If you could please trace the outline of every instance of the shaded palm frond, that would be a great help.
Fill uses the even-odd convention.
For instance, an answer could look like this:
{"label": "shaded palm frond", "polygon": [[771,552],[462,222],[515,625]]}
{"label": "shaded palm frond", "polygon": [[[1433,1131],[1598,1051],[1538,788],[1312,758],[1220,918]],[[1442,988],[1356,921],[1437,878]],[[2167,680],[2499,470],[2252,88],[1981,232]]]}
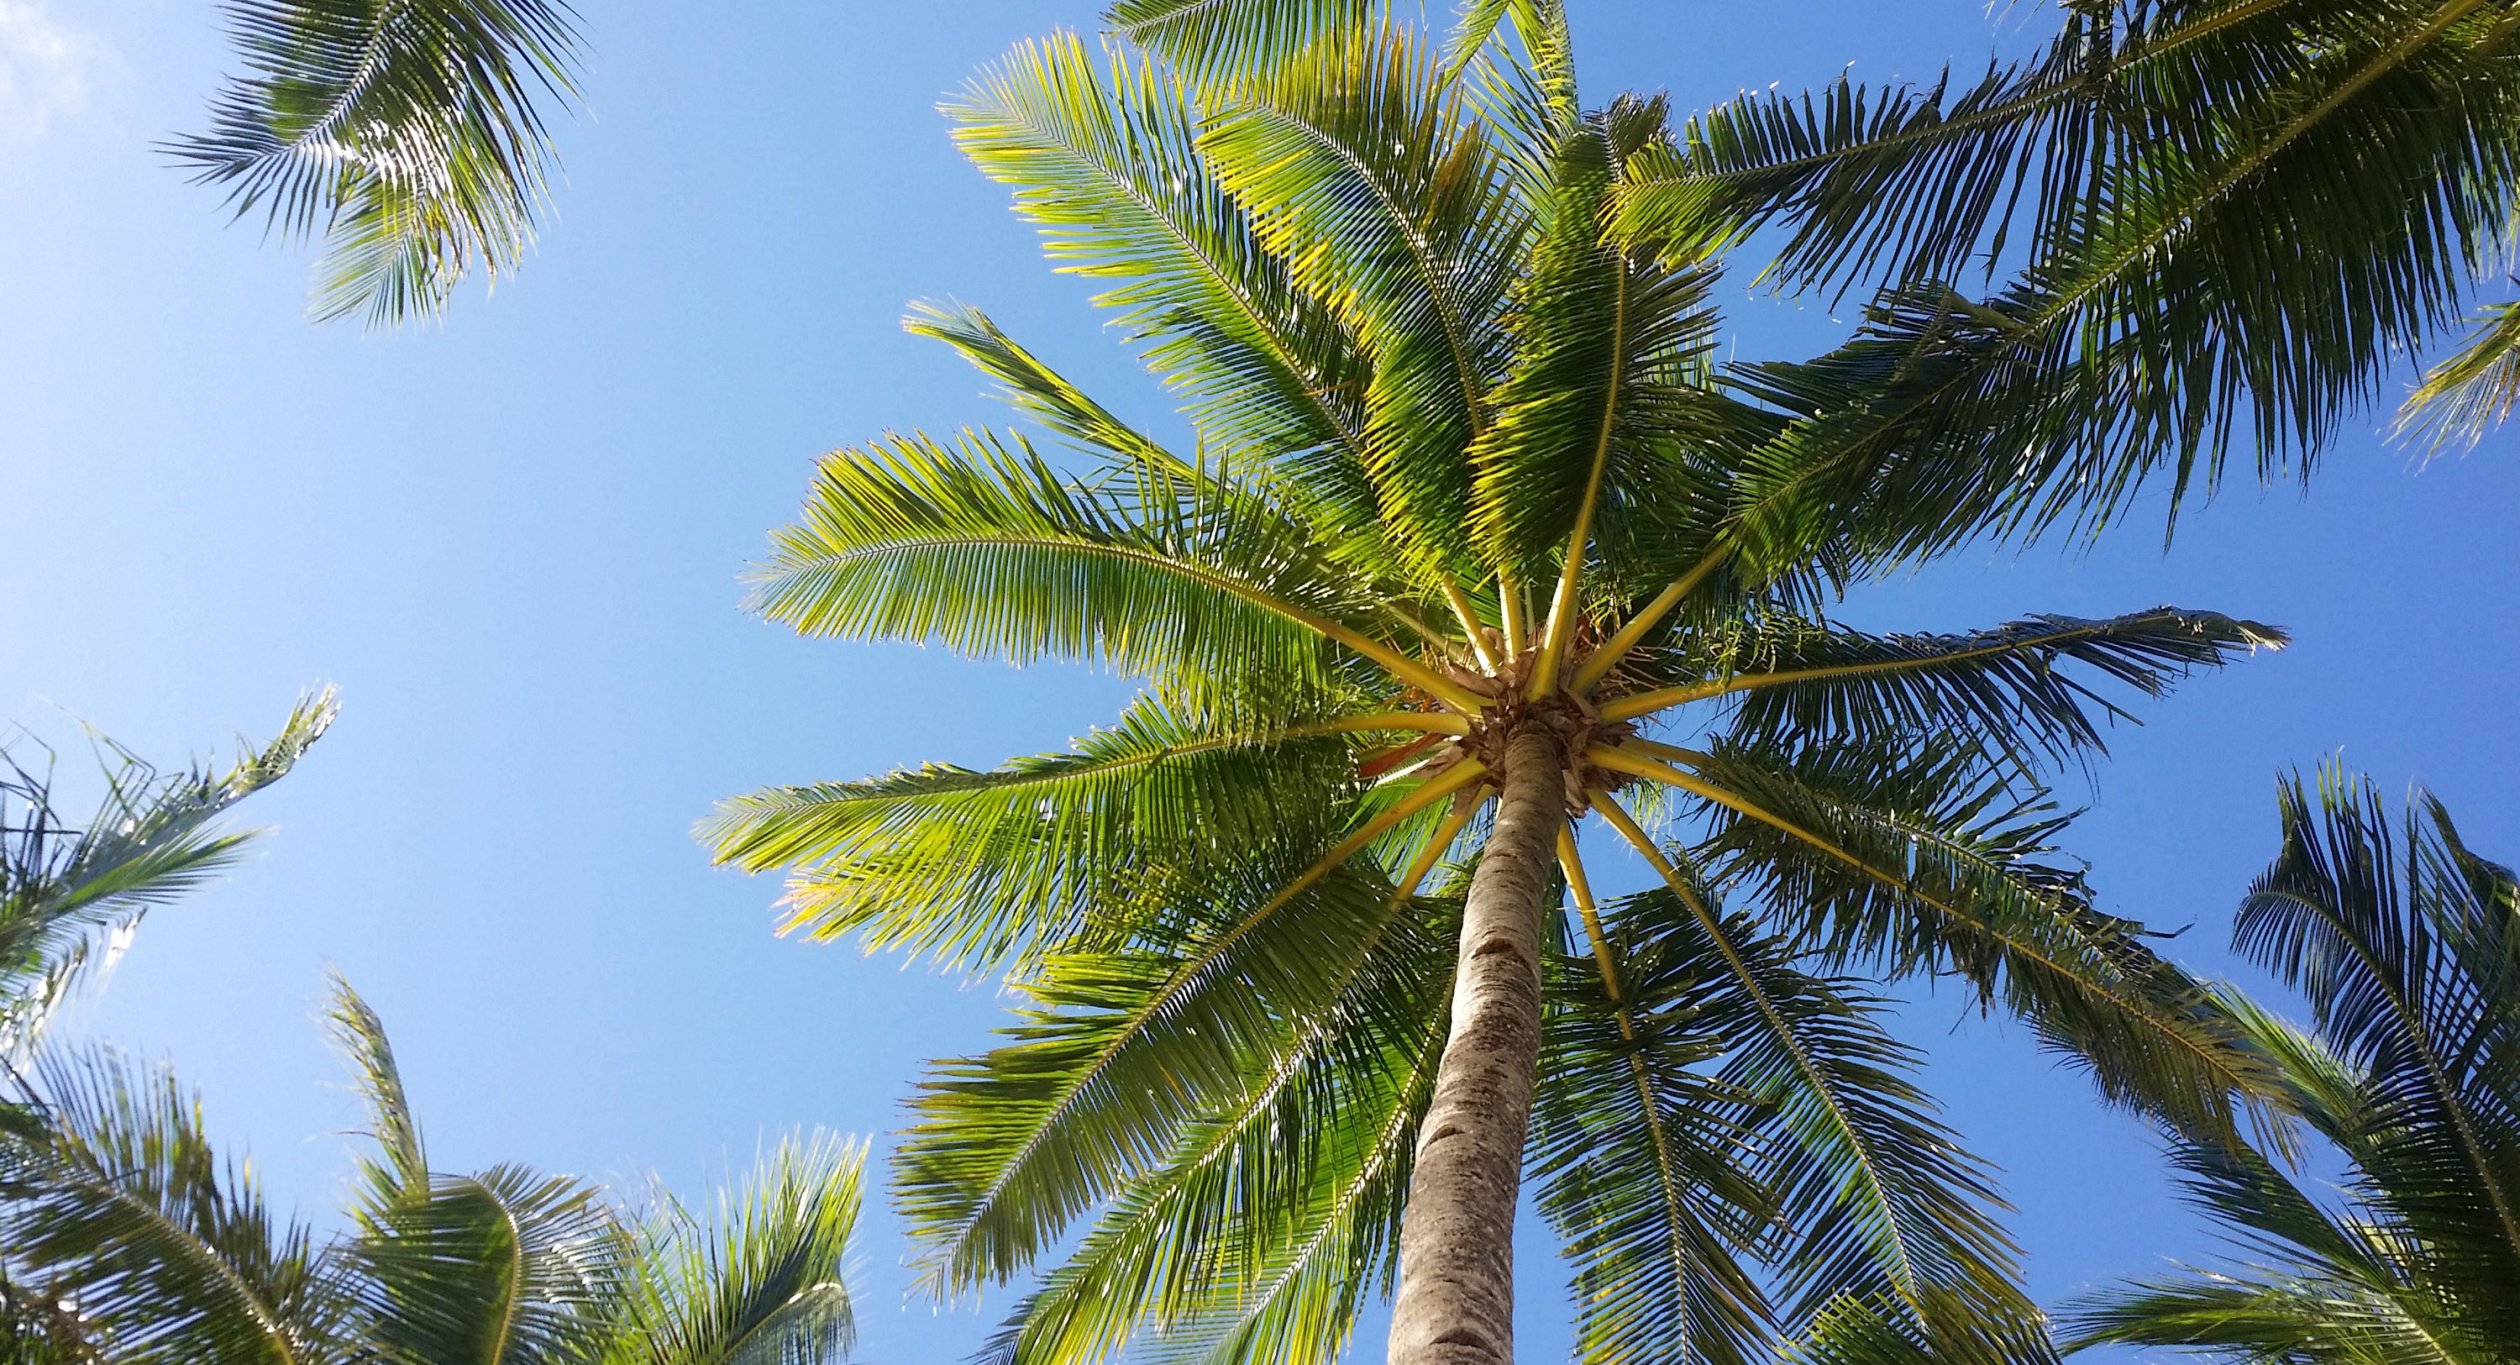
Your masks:
{"label": "shaded palm frond", "polygon": [[1365,953],[1328,1006],[1307,1016],[1285,1047],[1246,1058],[1244,1077],[1228,1102],[1184,1128],[1160,1165],[1125,1185],[1071,1255],[1029,1295],[989,1346],[986,1358],[1004,1363],[1102,1360],[1136,1341],[1139,1353],[1174,1359],[1326,1361],[1336,1353],[1378,1273],[1388,1279],[1400,1198],[1408,1187],[1412,1134],[1426,1104],[1446,1022],[1439,988],[1450,972],[1458,903],[1437,900],[1395,922]]}
{"label": "shaded palm frond", "polygon": [[519,268],[544,205],[553,157],[543,106],[574,100],[575,16],[562,0],[225,0],[231,34],[246,66],[212,101],[208,130],[175,140],[168,152],[202,183],[224,186],[237,216],[260,213],[285,238],[324,237],[315,308],[321,320],[362,312],[373,325],[441,313],[455,286],[476,264],[494,280]]}
{"label": "shaded palm frond", "polygon": [[203,1360],[275,1365],[330,1358],[350,1340],[350,1300],[341,1263],[317,1247],[307,1228],[273,1216],[247,1168],[221,1160],[207,1138],[197,1102],[167,1073],[133,1065],[109,1053],[52,1051],[40,1060],[33,1078],[42,1120],[40,1134],[0,1147],[10,1189],[0,1213],[13,1271],[50,1298],[74,1304],[83,1329],[113,1360],[142,1365],[184,1365]]}
{"label": "shaded palm frond", "polygon": [[1807,941],[1830,953],[1873,962],[1899,974],[1955,972],[2028,1023],[2063,1057],[2089,1070],[2104,1095],[2211,1142],[2238,1142],[2238,1119],[2267,1116],[2275,1081],[2198,984],[2147,946],[2141,924],[2097,911],[2080,870],[2055,864],[2051,842],[2064,823],[2040,797],[2015,794],[2012,780],[1970,747],[1905,745],[1807,749],[1788,758],[1720,745],[1693,772],[1716,832],[1706,851],[1721,876],[1746,878],[1779,906],[1798,909]]}
{"label": "shaded palm frond", "polygon": [[236,803],[283,777],[330,725],[337,711],[333,693],[329,689],[302,698],[277,736],[267,744],[244,746],[236,762],[223,770],[203,767],[168,776],[117,747],[106,745],[105,795],[85,825],[72,825],[55,806],[49,774],[28,769],[0,753],[0,1047],[21,1053],[81,976],[145,911],[194,890],[237,858],[254,836],[251,831],[221,831],[214,823]]}

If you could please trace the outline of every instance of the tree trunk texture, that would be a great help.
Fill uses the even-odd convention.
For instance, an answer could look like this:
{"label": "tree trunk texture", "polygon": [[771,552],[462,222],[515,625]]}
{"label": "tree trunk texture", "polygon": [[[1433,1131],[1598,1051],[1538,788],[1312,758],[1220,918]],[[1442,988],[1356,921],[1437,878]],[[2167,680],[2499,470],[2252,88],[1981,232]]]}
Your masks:
{"label": "tree trunk texture", "polygon": [[1507,742],[1499,812],[1468,891],[1448,1035],[1429,1112],[1421,1127],[1400,1238],[1400,1279],[1389,1339],[1389,1365],[1510,1365],[1512,1358],[1512,1237],[1525,1141],[1535,1086],[1541,1022],[1541,909],[1550,886],[1558,831],[1566,820],[1563,740],[1544,722],[1523,724]]}

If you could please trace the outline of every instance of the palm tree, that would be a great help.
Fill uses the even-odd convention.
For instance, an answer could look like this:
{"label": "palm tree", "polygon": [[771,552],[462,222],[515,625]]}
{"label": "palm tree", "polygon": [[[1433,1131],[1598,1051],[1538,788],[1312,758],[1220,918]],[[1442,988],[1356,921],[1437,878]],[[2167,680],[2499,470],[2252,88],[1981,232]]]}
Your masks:
{"label": "palm tree", "polygon": [[335,717],[330,691],[302,700],[274,742],[247,748],[232,767],[164,775],[109,743],[104,797],[95,818],[75,826],[60,816],[49,770],[0,759],[0,1027],[6,1027],[8,1079],[0,1100],[0,1353],[15,1365],[235,1362],[530,1365],[815,1365],[845,1358],[855,1333],[842,1268],[856,1216],[863,1147],[818,1138],[780,1143],[739,1191],[697,1214],[661,1196],[639,1217],[593,1186],[509,1165],[462,1177],[432,1172],[381,1022],[347,986],[336,982],[331,1023],[368,1103],[375,1154],[364,1159],[348,1235],[327,1242],[268,1208],[247,1165],[224,1163],[206,1137],[199,1105],[170,1074],[103,1049],[68,1049],[43,1038],[52,1010],[126,939],[146,910],[172,901],[236,858],[254,835],[215,824],[237,802],[284,776]]}
{"label": "palm tree", "polygon": [[329,1242],[269,1209],[248,1167],[222,1162],[206,1137],[198,1104],[170,1075],[103,1051],[47,1054],[26,1089],[40,1129],[0,1150],[0,1224],[14,1275],[41,1303],[72,1305],[76,1336],[50,1345],[65,1360],[84,1350],[118,1363],[226,1362],[535,1365],[813,1365],[845,1359],[855,1332],[842,1270],[856,1216],[862,1147],[819,1138],[780,1143],[739,1191],[704,1218],[668,1201],[639,1223],[593,1185],[508,1164],[464,1176],[431,1171],[390,1046],[373,1011],[336,981],[331,1020],[369,1106],[375,1153],[363,1159],[348,1233]]}
{"label": "palm tree", "polygon": [[[1999,1335],[2024,1316],[1988,1173],[1942,1127],[1858,971],[1959,974],[2090,1067],[2107,1094],[2203,1134],[2227,1131],[2252,1065],[2188,982],[2048,855],[2059,826],[2031,774],[2096,750],[2117,689],[2147,695],[2283,636],[2228,616],[2166,608],[2097,621],[2041,617],[1966,636],[1862,634],[1826,619],[1831,591],[1971,536],[1990,517],[2040,518],[2020,428],[1960,429],[1903,354],[1864,338],[1813,363],[1718,364],[1713,284],[1740,217],[1715,211],[1647,254],[1603,238],[1637,168],[1673,155],[1659,100],[1581,106],[1554,4],[1483,4],[1441,49],[1372,5],[1129,1],[1103,58],[1066,34],[1017,47],[947,108],[965,152],[1012,191],[1063,269],[1090,277],[1190,422],[1186,455],[1088,395],[971,308],[923,307],[907,324],[968,356],[1063,454],[1055,461],[1020,434],[898,435],[823,460],[800,523],[776,533],[753,602],[808,635],[926,641],[1002,660],[1088,659],[1145,682],[1122,718],[1061,753],[750,794],[703,827],[721,861],[791,870],[787,926],[1004,975],[1034,1003],[998,1050],[942,1065],[924,1086],[894,1176],[935,1292],[966,1293],[1068,1247],[990,1348],[1000,1361],[1095,1360],[1137,1340],[1164,1359],[1326,1360],[1380,1274],[1395,1289],[1393,1362],[1510,1360],[1510,1227],[1527,1162],[1573,1269],[1583,1358],[1744,1360],[1832,1309]],[[1594,894],[1583,830],[1632,847],[1658,885],[1633,897]]]}
{"label": "palm tree", "polygon": [[2188,1195],[2227,1231],[2240,1260],[2129,1286],[2085,1307],[2076,1323],[2088,1341],[2184,1347],[2247,1362],[2508,1361],[2520,1345],[2520,971],[2520,878],[2469,850],[2440,802],[2420,795],[2396,837],[2376,790],[2335,770],[2322,774],[2315,806],[2297,777],[2281,788],[2283,850],[2243,903],[2234,934],[2239,948],[2307,995],[2315,1028],[2306,1033],[2239,1001],[2233,1010],[2278,1069],[2293,1109],[2345,1164],[2339,1192],[2307,1187],[2300,1167],[2249,1148],[2183,1143],[2175,1151]]}
{"label": "palm tree", "polygon": [[[2059,6],[2060,31],[2039,53],[1970,81],[1868,87],[1846,77],[1814,95],[1749,93],[1694,120],[1622,187],[1618,211],[1625,240],[1688,242],[1711,210],[1782,228],[1788,238],[1770,278],[1793,290],[1889,285],[1873,309],[1872,341],[1911,354],[1957,431],[2031,423],[2023,472],[2087,513],[2118,508],[2145,472],[2167,462],[2181,486],[2218,477],[2227,445],[2253,447],[2261,470],[2308,465],[2342,422],[2363,410],[2401,362],[2461,327],[2479,290],[2506,286],[2520,218],[2520,30],[2508,0],[2103,0]],[[2520,400],[2520,319],[2503,303],[2483,306],[2468,341],[2432,369],[2400,415],[2401,430],[2470,441]],[[1948,280],[2019,264],[2008,285],[1987,300],[1968,300]]]}
{"label": "palm tree", "polygon": [[267,226],[287,239],[324,238],[313,310],[320,321],[362,312],[372,327],[441,313],[462,278],[477,265],[493,280],[519,268],[545,204],[552,151],[542,104],[574,101],[575,17],[565,0],[223,0],[230,30],[246,66],[212,101],[207,130],[175,139],[166,150],[201,183],[222,185],[238,218],[260,210]]}

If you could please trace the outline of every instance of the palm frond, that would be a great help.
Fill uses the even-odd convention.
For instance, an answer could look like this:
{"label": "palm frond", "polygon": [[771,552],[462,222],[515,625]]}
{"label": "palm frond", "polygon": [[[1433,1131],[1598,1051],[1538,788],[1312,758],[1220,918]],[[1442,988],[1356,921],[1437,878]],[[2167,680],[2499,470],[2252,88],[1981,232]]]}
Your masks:
{"label": "palm frond", "polygon": [[1267,76],[1320,42],[1362,27],[1383,7],[1382,0],[1115,0],[1102,14],[1107,32],[1161,56],[1169,65],[1202,84],[1228,84]]}
{"label": "palm frond", "polygon": [[[2359,1073],[2358,1116],[2343,1145],[2450,1279],[2484,1284],[2520,1277],[2520,1189],[2511,1160],[2520,1147],[2520,928],[2513,875],[2468,853],[2437,803],[2394,836],[2376,792],[2334,770],[2323,774],[2315,807],[2298,777],[2282,785],[2283,851],[2244,899],[2233,930],[2236,947],[2306,993],[2322,1040]],[[2519,1309],[2499,1320],[2520,1326]]]}
{"label": "palm frond", "polygon": [[1296,858],[1246,858],[1220,869],[1198,923],[1179,926],[1166,946],[1055,957],[1020,985],[1037,1004],[994,1053],[941,1067],[913,1105],[919,1119],[899,1151],[896,1184],[906,1215],[924,1243],[930,1283],[947,1293],[1014,1274],[1083,1210],[1159,1164],[1184,1127],[1239,1094],[1252,1058],[1275,1055],[1309,1019],[1334,1007],[1400,913],[1387,878],[1340,865],[1304,885],[1290,882]]}
{"label": "palm frond", "polygon": [[2396,434],[2417,436],[2436,451],[2453,444],[2476,444],[2520,403],[2520,303],[2489,304],[2478,317],[2475,329],[2453,354],[2434,364],[2402,405],[2395,426]]}
{"label": "palm frond", "polygon": [[1124,1186],[1069,1258],[1044,1278],[991,1343],[985,1358],[1007,1364],[1103,1360],[1134,1342],[1164,1359],[1218,1358],[1325,1361],[1336,1351],[1378,1270],[1387,1278],[1399,1203],[1409,1178],[1411,1134],[1426,1104],[1445,1022],[1440,984],[1451,970],[1457,903],[1431,900],[1393,924],[1358,963],[1329,1006],[1310,1015],[1286,1046],[1246,1058],[1243,1085],[1228,1104],[1184,1129],[1160,1166]]}
{"label": "palm frond", "polygon": [[1222,684],[1239,696],[1319,697],[1336,686],[1341,654],[1362,658],[1437,697],[1462,698],[1463,690],[1385,641],[1391,620],[1385,604],[1359,595],[1351,578],[1334,572],[1282,513],[1159,468],[1141,466],[1118,487],[1089,487],[1063,478],[1032,451],[972,433],[955,447],[914,435],[824,459],[802,522],[774,533],[772,558],[752,576],[754,609],[811,635],[940,642],[959,652],[1023,663],[1046,657],[1095,660],[1177,692]]}
{"label": "palm frond", "polygon": [[1070,753],[1018,760],[988,773],[937,765],[862,782],[772,789],[729,801],[702,832],[718,859],[752,870],[792,866],[788,925],[827,939],[865,931],[872,946],[904,947],[962,967],[1003,965],[1067,947],[1097,923],[1102,941],[1121,941],[1146,902],[1181,893],[1209,867],[1281,844],[1290,832],[1286,815],[1358,788],[1355,739],[1332,723],[1212,726],[1152,695],[1135,702],[1114,726],[1095,730]]}
{"label": "palm frond", "polygon": [[1502,361],[1504,339],[1494,323],[1511,281],[1524,222],[1499,172],[1497,155],[1455,88],[1403,27],[1364,27],[1330,35],[1259,82],[1244,84],[1216,100],[1198,147],[1224,187],[1247,211],[1262,244],[1284,261],[1293,285],[1331,306],[1372,362],[1365,400],[1364,458],[1384,521],[1438,573],[1467,564],[1463,525],[1470,485],[1460,453],[1482,424],[1486,390]]}
{"label": "palm frond", "polygon": [[1792,947],[1744,918],[1724,918],[1686,863],[1675,863],[1612,801],[1602,811],[1663,873],[1668,889],[1633,898],[1620,910],[1632,933],[1670,955],[1675,980],[1714,1000],[1703,1024],[1723,1062],[1720,1084],[1750,1102],[1740,1121],[1751,1135],[1745,1156],[1751,1179],[1770,1192],[1781,1231],[1770,1248],[1783,1322],[1793,1331],[1840,1298],[1895,1302],[1920,1322],[1948,1316],[1947,1326],[2001,1327],[2033,1316],[2014,1284],[2016,1251],[1996,1220],[2004,1207],[1985,1165],[1965,1153],[1912,1080],[1918,1057],[1888,1036],[1873,1016],[1882,1003],[1864,994],[1859,983],[1815,977],[1794,965]]}
{"label": "palm frond", "polygon": [[316,1247],[307,1229],[270,1213],[247,1168],[220,1160],[206,1136],[198,1105],[168,1073],[134,1066],[108,1053],[52,1050],[39,1060],[34,1080],[44,1122],[39,1137],[0,1147],[12,1188],[0,1211],[13,1272],[47,1295],[75,1305],[84,1328],[114,1359],[140,1365],[185,1365],[202,1360],[279,1365],[331,1358],[346,1346],[350,1301],[340,1265]]}
{"label": "palm frond", "polygon": [[364,1317],[360,1334],[385,1361],[406,1365],[462,1360],[508,1365],[579,1359],[600,1349],[612,1333],[628,1292],[631,1243],[598,1189],[567,1177],[547,1176],[516,1166],[498,1166],[476,1175],[432,1175],[417,1188],[370,1191],[353,1214],[359,1230],[348,1255],[358,1271]]}
{"label": "palm frond", "polygon": [[1903,745],[1804,750],[1790,759],[1721,745],[1684,777],[1715,826],[1705,854],[1719,880],[1744,879],[1775,904],[1807,917],[1800,932],[1824,951],[1871,961],[1898,973],[1955,972],[2026,1021],[2061,1055],[2089,1070],[2104,1095],[2211,1142],[2236,1142],[2239,1116],[2265,1117],[2275,1082],[2198,985],[2145,944],[2142,926],[2094,909],[2081,871],[2052,864],[2051,842],[2064,823],[2039,798],[2014,795],[2011,780],[1967,747]]}
{"label": "palm frond", "polygon": [[1145,358],[1158,375],[1193,399],[1188,414],[1208,444],[1241,460],[1282,464],[1306,474],[1325,503],[1344,509],[1355,533],[1374,537],[1374,497],[1364,472],[1361,397],[1372,368],[1326,305],[1294,287],[1285,264],[1259,242],[1250,223],[1198,151],[1198,112],[1178,79],[1121,55],[1098,64],[1072,34],[1020,45],[945,106],[959,146],[984,173],[1013,189],[1018,210],[1040,227],[1048,255],[1065,271],[1116,282],[1095,300],[1149,348]]}
{"label": "palm frond", "polygon": [[[1723,176],[1742,177],[1753,218],[1786,201],[1815,226],[1784,266],[1797,279],[1877,266],[1893,288],[1874,303],[1871,345],[1935,374],[1937,442],[1959,432],[1995,438],[1973,467],[2013,467],[2001,496],[1971,506],[2029,531],[2071,519],[2093,528],[2114,519],[2151,475],[2168,468],[2176,495],[2213,488],[2230,444],[2252,445],[2260,478],[2308,465],[2345,419],[2375,396],[2388,368],[2456,319],[2470,269],[2502,238],[2520,168],[2511,131],[2520,125],[2520,87],[2503,74],[2514,33],[2482,0],[2297,7],[2227,2],[2078,13],[2036,69],[1994,76],[1943,111],[1936,95],[1868,98],[1847,88],[1820,107],[1756,100],[1720,134],[1701,127],[1693,151],[1712,158],[1710,179],[1695,180],[1677,157],[1658,190],[1636,190],[1627,205],[1631,232],[1702,231]],[[1950,304],[1932,281],[2010,213],[2011,196],[2035,164],[2045,200],[2023,274],[1985,304]]]}
{"label": "palm frond", "polygon": [[783,1139],[731,1197],[724,1192],[705,1220],[673,1205],[652,1222],[641,1237],[638,1283],[623,1329],[602,1359],[606,1365],[835,1365],[852,1351],[857,1327],[845,1273],[858,1216],[865,1146],[820,1135]]}
{"label": "palm frond", "polygon": [[219,830],[214,823],[235,804],[283,777],[328,727],[338,711],[330,689],[302,697],[278,735],[267,744],[244,746],[235,763],[222,770],[201,766],[168,776],[116,746],[104,745],[106,791],[94,815],[83,825],[72,825],[55,806],[49,774],[28,769],[0,752],[0,1047],[21,1053],[79,979],[144,912],[194,890],[241,855],[254,832]]}
{"label": "palm frond", "polygon": [[2014,750],[2056,758],[2104,748],[2102,724],[2138,720],[2095,686],[2112,682],[2147,698],[2161,696],[2192,670],[2217,667],[2261,648],[2280,649],[2289,638],[2279,629],[2214,613],[2163,607],[2101,620],[2042,615],[1969,635],[1874,635],[1842,630],[1780,612],[1744,623],[1693,650],[1725,670],[1702,683],[1681,683],[1616,699],[1603,707],[1606,717],[1625,718],[1694,700],[1737,699],[1729,733],[1742,744],[1765,747],[1880,740],[1898,735],[1982,734]]}
{"label": "palm frond", "polygon": [[[1693,503],[1682,453],[1700,443],[1702,376],[1716,321],[1708,297],[1713,275],[1694,262],[1666,270],[1602,244],[1598,213],[1629,157],[1662,133],[1660,102],[1622,101],[1560,143],[1541,233],[1508,328],[1515,344],[1513,367],[1495,394],[1496,418],[1470,452],[1476,472],[1476,522],[1485,555],[1520,577],[1560,585],[1550,620],[1561,630],[1571,628],[1581,567],[1596,540],[1611,563],[1630,559],[1638,522],[1650,525]],[[1683,485],[1677,498],[1665,491],[1674,481]]]}
{"label": "palm frond", "polygon": [[325,238],[315,308],[320,320],[362,311],[373,326],[440,313],[460,279],[476,264],[494,280],[519,268],[545,204],[552,149],[543,106],[574,100],[575,17],[563,0],[224,0],[231,35],[245,66],[212,101],[207,131],[176,139],[167,151],[202,183],[224,186],[237,216],[260,213],[286,239]]}

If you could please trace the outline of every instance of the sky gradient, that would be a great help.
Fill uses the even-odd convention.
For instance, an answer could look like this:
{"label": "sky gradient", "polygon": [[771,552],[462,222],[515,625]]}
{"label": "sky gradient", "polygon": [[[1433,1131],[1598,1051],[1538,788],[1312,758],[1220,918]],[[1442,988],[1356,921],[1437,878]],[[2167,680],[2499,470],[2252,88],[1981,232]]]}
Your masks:
{"label": "sky gradient", "polygon": [[[488,298],[468,286],[445,324],[383,335],[305,323],[308,253],[261,243],[152,148],[197,119],[225,61],[209,0],[0,0],[0,725],[23,725],[81,766],[80,722],[165,762],[277,725],[298,690],[337,682],[345,716],[296,774],[247,808],[277,831],[253,864],[148,927],[78,1031],[172,1059],[285,1206],[320,1215],[343,1190],[354,1105],[314,1023],[327,967],[338,967],[384,1015],[438,1162],[462,1169],[504,1160],[695,1191],[790,1126],[883,1135],[926,1058],[979,1050],[1006,1004],[994,987],[770,935],[775,882],[711,871],[688,829],[718,798],[756,786],[1057,748],[1118,710],[1129,683],[1076,667],[1009,669],[928,649],[805,641],[740,613],[737,573],[795,508],[816,453],[886,432],[1004,420],[960,359],[897,328],[907,302],[948,295],[977,305],[1123,412],[1158,421],[1166,404],[990,186],[953,153],[934,102],[1020,37],[1093,20],[1087,3],[587,5],[590,112],[561,122],[560,216],[522,276]],[[2331,452],[2308,494],[2235,485],[2163,547],[2157,512],[2090,549],[1974,550],[1850,598],[1843,615],[1864,628],[1962,630],[2041,611],[2100,616],[2171,602],[2285,625],[2299,641],[2141,707],[2094,775],[2062,782],[2106,908],[2187,932],[2168,949],[2198,971],[2224,974],[2230,907],[2275,849],[2274,776],[2339,753],[2391,791],[2429,783],[2487,855],[2520,859],[2514,706],[2520,469],[2509,434],[2420,472],[2373,419]],[[1934,1050],[1931,1080],[1963,1134],[2005,1169],[2034,1289],[2045,1302],[2210,1246],[2172,1202],[2148,1138],[2006,1028],[1949,994],[1911,1008],[1905,1036]],[[1721,6],[1570,0],[1587,102],[1659,87],[1685,112],[1749,86],[1970,69],[2047,31],[2045,9],[1958,1]],[[947,1360],[976,1348],[1013,1294],[941,1316],[906,1292],[899,1227],[876,1205],[861,1244],[862,1360]],[[1739,356],[1807,355],[1842,330],[1826,311],[1752,294],[1746,272],[1726,284]],[[1562,1358],[1561,1278],[1535,1225],[1522,1240],[1524,1359]]]}

